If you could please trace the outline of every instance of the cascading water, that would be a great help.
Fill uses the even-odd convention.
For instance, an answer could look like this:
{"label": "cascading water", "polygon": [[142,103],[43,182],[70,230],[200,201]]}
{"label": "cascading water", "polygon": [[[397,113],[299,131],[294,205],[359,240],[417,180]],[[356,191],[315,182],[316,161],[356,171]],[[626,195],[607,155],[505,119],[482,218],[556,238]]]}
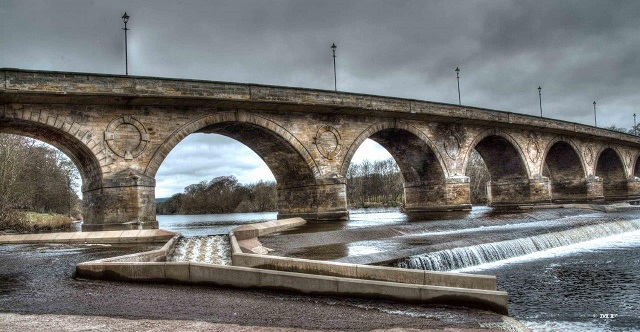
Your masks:
{"label": "cascading water", "polygon": [[563,231],[544,234],[523,238],[505,241],[482,244],[439,251],[426,254],[408,257],[396,263],[397,267],[438,271],[449,271],[525,255],[553,248],[560,247],[604,237],[628,232],[640,229],[640,220],[628,220],[579,227]]}
{"label": "cascading water", "polygon": [[231,265],[231,250],[229,237],[225,235],[216,235],[214,236],[205,236],[181,237],[175,245],[173,253],[166,261],[177,262],[186,261],[224,265]]}

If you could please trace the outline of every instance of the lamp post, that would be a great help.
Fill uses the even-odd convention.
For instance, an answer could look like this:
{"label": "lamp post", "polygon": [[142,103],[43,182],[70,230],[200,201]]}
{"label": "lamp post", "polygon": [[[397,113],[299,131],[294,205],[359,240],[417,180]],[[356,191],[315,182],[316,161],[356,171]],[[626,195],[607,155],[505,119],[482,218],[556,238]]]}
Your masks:
{"label": "lamp post", "polygon": [[633,116],[634,120],[634,135],[637,136],[637,126],[636,119],[636,115],[634,112]]}
{"label": "lamp post", "polygon": [[542,112],[541,99],[541,88],[539,85],[538,89],[539,93],[539,100],[540,110],[540,114],[541,118],[543,116]]}
{"label": "lamp post", "polygon": [[127,32],[129,29],[127,28],[127,24],[129,20],[130,16],[128,16],[126,11],[122,17],[122,19],[124,23],[124,28],[123,28],[125,36],[125,75],[128,75],[128,53]]}
{"label": "lamp post", "polygon": [[597,128],[597,121],[596,106],[596,101],[593,102],[594,116],[594,124]]}
{"label": "lamp post", "polygon": [[333,58],[334,76],[334,90],[337,91],[337,84],[336,65],[336,49],[337,47],[334,42],[331,47],[333,54]]}
{"label": "lamp post", "polygon": [[461,105],[460,90],[460,86],[459,82],[460,82],[459,78],[459,74],[460,70],[457,66],[455,70],[456,71],[457,85],[458,89],[459,105]]}

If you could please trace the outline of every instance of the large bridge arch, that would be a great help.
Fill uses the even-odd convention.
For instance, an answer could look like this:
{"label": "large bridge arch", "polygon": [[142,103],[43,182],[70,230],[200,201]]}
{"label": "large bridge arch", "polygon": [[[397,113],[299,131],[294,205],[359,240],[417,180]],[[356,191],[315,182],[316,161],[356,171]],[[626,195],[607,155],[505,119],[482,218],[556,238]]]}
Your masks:
{"label": "large bridge arch", "polygon": [[60,115],[43,112],[33,109],[24,109],[10,114],[5,114],[5,117],[0,118],[0,133],[13,134],[33,138],[54,146],[70,158],[80,173],[82,184],[82,213],[84,224],[102,223],[104,210],[99,195],[104,183],[103,175],[104,171],[103,167],[107,162],[107,155],[103,150],[103,146],[94,139],[90,131],[84,129],[72,120]]}
{"label": "large bridge arch", "polygon": [[480,154],[487,165],[491,177],[491,181],[507,181],[515,178],[528,180],[531,176],[531,171],[525,159],[523,150],[517,140],[512,137],[509,133],[494,128],[486,130],[475,136],[465,156],[463,163],[463,171],[467,169],[472,149],[474,149]]}
{"label": "large bridge arch", "polygon": [[[225,129],[223,124],[238,124],[241,126],[235,129],[241,129],[243,124],[257,129],[262,133],[267,133],[284,147],[292,153],[291,157],[306,166],[302,167],[303,172],[309,171],[310,177],[314,179],[321,177],[319,169],[312,156],[300,141],[283,127],[272,121],[260,116],[239,112],[232,111],[203,116],[193,120],[183,125],[168,136],[160,145],[154,153],[144,172],[148,176],[154,177],[161,164],[172,149],[180,142],[189,135],[193,133],[201,132],[207,128],[214,131],[220,131],[221,134],[235,139],[233,131],[231,127]],[[242,139],[242,133],[238,133],[240,139],[236,139],[248,146],[262,157],[258,151],[260,148],[257,143],[248,138]],[[270,162],[273,164],[276,160],[271,160],[266,164],[271,167]],[[221,128],[213,128],[218,125]],[[273,173],[277,180],[277,175]]]}
{"label": "large bridge arch", "polygon": [[[198,118],[187,123],[176,130],[158,147],[143,173],[153,178],[162,162],[173,148],[181,141],[192,133],[213,133],[223,135],[234,139],[245,145],[255,152],[267,165],[273,174],[277,182],[278,194],[278,217],[303,216],[309,219],[324,218],[318,215],[320,209],[331,214],[339,210],[346,217],[346,197],[343,204],[335,199],[326,199],[327,192],[339,195],[344,191],[344,183],[327,183],[311,155],[300,141],[292,134],[283,127],[273,121],[257,115],[243,112],[223,112]],[[322,209],[327,202],[331,203],[330,209]]]}
{"label": "large bridge arch", "polygon": [[472,149],[475,149],[480,155],[486,164],[490,179],[487,185],[488,201],[488,205],[497,207],[526,204],[531,202],[536,193],[532,190],[530,182],[531,174],[531,169],[527,162],[522,149],[517,140],[508,133],[493,128],[484,131],[475,136],[465,156],[463,163],[463,168],[466,173]]}
{"label": "large bridge arch", "polygon": [[392,156],[398,165],[404,181],[405,205],[405,210],[410,216],[419,218],[424,214],[435,211],[468,210],[470,206],[468,181],[453,180],[449,179],[449,171],[438,149],[428,136],[419,129],[411,124],[399,121],[384,121],[373,124],[360,133],[350,146],[345,155],[341,166],[340,175],[345,177],[352,158],[356,151],[366,139],[371,139],[385,148]]}
{"label": "large bridge arch", "polygon": [[16,113],[13,117],[0,118],[0,133],[13,134],[33,138],[54,146],[70,158],[80,173],[82,180],[82,191],[86,192],[101,187],[103,176],[101,160],[98,160],[98,156],[104,156],[101,145],[93,140],[90,133],[81,129],[79,125],[63,117],[55,115],[30,114],[25,117],[25,112]]}
{"label": "large bridge arch", "polygon": [[351,144],[344,157],[340,171],[340,176],[345,177],[353,156],[359,147],[363,144],[366,139],[371,139],[382,146],[393,156],[402,172],[405,181],[410,182],[436,180],[443,179],[448,176],[448,170],[441,155],[435,145],[424,133],[414,126],[405,123],[393,121],[377,122],[370,126],[358,135],[355,141]]}
{"label": "large bridge arch", "polygon": [[587,200],[588,189],[587,188],[587,173],[586,166],[579,149],[575,143],[562,137],[556,137],[548,143],[543,156],[543,162],[541,166],[540,174],[544,174],[545,167],[550,177],[551,196],[552,202],[574,202]]}
{"label": "large bridge arch", "polygon": [[624,199],[626,199],[628,195],[628,182],[623,160],[622,155],[615,147],[604,146],[597,154],[596,161],[595,175],[601,178],[603,183],[603,193],[605,201],[614,201]]}

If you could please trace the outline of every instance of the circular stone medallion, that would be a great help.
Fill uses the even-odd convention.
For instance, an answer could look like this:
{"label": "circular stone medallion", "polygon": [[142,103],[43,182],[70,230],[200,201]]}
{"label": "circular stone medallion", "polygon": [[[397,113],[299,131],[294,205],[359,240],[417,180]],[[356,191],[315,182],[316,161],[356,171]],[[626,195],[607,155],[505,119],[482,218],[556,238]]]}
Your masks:
{"label": "circular stone medallion", "polygon": [[108,146],[113,153],[128,160],[138,157],[143,151],[149,141],[149,136],[144,125],[134,118],[130,116],[123,115],[122,117],[112,120],[105,131],[105,140]]}
{"label": "circular stone medallion", "polygon": [[444,143],[445,151],[450,158],[455,159],[456,159],[460,152],[460,142],[455,133],[451,132],[449,132],[447,136],[445,138]]}
{"label": "circular stone medallion", "polygon": [[341,149],[341,139],[339,134],[337,130],[333,127],[329,125],[320,127],[315,138],[315,143],[319,153],[325,158],[330,160],[336,157],[340,153]]}

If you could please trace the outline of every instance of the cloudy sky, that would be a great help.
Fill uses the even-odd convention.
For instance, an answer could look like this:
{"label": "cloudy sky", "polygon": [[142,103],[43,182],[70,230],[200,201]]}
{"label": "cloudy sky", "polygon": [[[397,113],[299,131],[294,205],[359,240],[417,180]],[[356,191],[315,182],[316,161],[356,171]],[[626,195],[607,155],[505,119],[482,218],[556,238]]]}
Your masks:
{"label": "cloudy sky", "polygon": [[[593,125],[593,100],[598,102],[599,126],[632,127],[634,113],[640,109],[640,1],[343,1],[60,1],[0,0],[0,67],[123,74],[124,70],[124,46],[121,16],[125,10],[131,17],[129,24],[129,74],[333,89],[333,72],[330,44],[337,44],[338,89],[343,91],[457,103],[457,90],[454,68],[460,67],[462,104],[534,115],[539,114],[537,86],[542,86],[544,116]],[[273,179],[263,162],[245,146],[225,137],[201,134],[188,136],[169,156],[158,172],[157,198],[181,192],[185,185],[232,173],[242,182]],[[354,160],[386,158],[385,150],[368,141]]]}

